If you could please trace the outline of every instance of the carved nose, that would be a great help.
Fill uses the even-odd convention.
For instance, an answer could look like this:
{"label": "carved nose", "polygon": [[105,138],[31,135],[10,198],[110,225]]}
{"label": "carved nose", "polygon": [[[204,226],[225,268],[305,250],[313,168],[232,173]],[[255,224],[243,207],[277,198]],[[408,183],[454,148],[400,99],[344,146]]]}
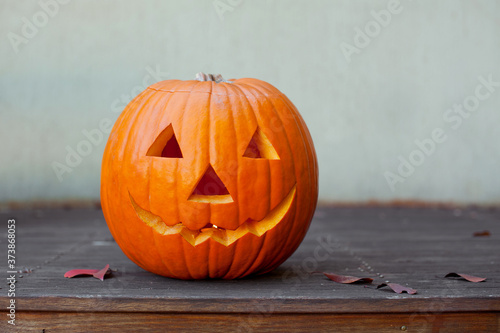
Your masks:
{"label": "carved nose", "polygon": [[199,181],[188,200],[202,202],[210,202],[214,203],[229,202],[233,201],[231,196],[229,192],[224,184],[211,165],[209,165],[207,169]]}

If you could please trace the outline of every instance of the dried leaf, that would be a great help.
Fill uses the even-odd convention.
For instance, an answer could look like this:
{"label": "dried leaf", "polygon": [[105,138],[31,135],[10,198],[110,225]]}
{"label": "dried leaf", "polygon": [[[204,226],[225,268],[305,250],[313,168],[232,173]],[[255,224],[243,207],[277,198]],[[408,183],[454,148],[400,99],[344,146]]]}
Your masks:
{"label": "dried leaf", "polygon": [[393,291],[399,294],[405,292],[409,294],[416,294],[417,292],[417,290],[394,283],[383,283],[379,285],[378,284],[377,289],[387,286],[390,287]]}
{"label": "dried leaf", "polygon": [[93,274],[94,277],[100,279],[102,281],[104,280],[104,276],[108,273],[109,268],[109,264],[107,264],[104,268],[97,272]]}
{"label": "dried leaf", "polygon": [[486,280],[486,278],[478,277],[470,275],[460,273],[456,273],[453,272],[446,274],[445,277],[460,277],[468,281],[476,283],[478,282],[482,282]]}
{"label": "dried leaf", "polygon": [[88,276],[92,276],[99,279],[103,281],[105,275],[112,273],[109,269],[109,264],[107,264],[104,268],[100,270],[94,269],[74,269],[69,271],[64,274],[64,277],[68,278],[72,278],[76,276],[86,275]]}
{"label": "dried leaf", "polygon": [[491,235],[490,231],[486,230],[483,231],[475,232],[473,234],[474,237],[486,237],[491,236]]}
{"label": "dried leaf", "polygon": [[331,273],[326,273],[322,273],[331,280],[335,282],[344,284],[359,283],[370,283],[374,280],[371,278],[363,277],[363,278],[348,276],[339,275]]}
{"label": "dried leaf", "polygon": [[96,273],[100,271],[96,269],[74,269],[69,271],[64,274],[64,277],[69,278],[82,275],[88,275],[92,276]]}

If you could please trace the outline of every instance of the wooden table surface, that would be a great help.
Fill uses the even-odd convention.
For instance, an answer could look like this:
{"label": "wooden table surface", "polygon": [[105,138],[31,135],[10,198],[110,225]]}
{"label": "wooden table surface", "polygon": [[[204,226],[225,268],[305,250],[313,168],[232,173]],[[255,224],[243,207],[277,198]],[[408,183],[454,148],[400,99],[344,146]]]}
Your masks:
{"label": "wooden table surface", "polygon": [[[16,274],[16,331],[55,332],[127,331],[264,332],[270,331],[289,332],[360,332],[500,332],[500,209],[471,207],[467,208],[321,207],[317,211],[305,240],[293,256],[280,267],[267,275],[229,281],[218,280],[184,281],[157,276],[143,270],[126,258],[112,238],[99,208],[14,210],[1,212],[5,229],[2,233],[2,246],[6,252],[7,218],[16,218],[16,269],[25,272]],[[115,271],[102,282],[92,277],[67,279],[62,276],[66,271],[75,268],[103,268],[107,263]],[[375,278],[373,283],[347,285],[335,283],[316,271]],[[0,297],[2,316],[0,332],[16,332],[7,322],[8,288],[4,281]],[[396,294],[387,288],[375,289],[378,284],[387,281],[407,285],[419,291],[416,295]],[[443,277],[450,272],[464,273],[488,278],[485,282],[475,283]],[[473,237],[473,232],[490,230],[491,237]],[[5,255],[1,266],[7,278]]]}

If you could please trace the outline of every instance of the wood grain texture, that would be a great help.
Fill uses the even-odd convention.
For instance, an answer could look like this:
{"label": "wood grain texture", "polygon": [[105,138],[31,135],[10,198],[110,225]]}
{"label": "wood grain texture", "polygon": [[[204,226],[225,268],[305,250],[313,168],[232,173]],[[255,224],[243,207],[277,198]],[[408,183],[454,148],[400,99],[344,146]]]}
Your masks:
{"label": "wood grain texture", "polygon": [[158,332],[305,332],[361,332],[365,331],[385,333],[402,332],[441,332],[457,333],[464,332],[499,332],[500,313],[460,313],[438,314],[433,316],[400,314],[351,314],[346,315],[324,314],[285,314],[261,315],[236,314],[232,315],[224,314],[172,314],[138,313],[129,314],[117,313],[67,313],[45,312],[27,312],[23,314],[24,319],[17,329],[27,332],[129,332],[147,331]]}
{"label": "wood grain texture", "polygon": [[[425,318],[424,323],[417,331],[432,332],[436,325],[445,325],[441,331],[445,333],[454,321],[465,327],[473,327],[481,331],[498,332],[500,305],[500,210],[475,208],[457,209],[394,208],[386,207],[345,208],[319,208],[306,238],[295,254],[280,267],[269,274],[230,281],[217,280],[181,281],[154,275],[141,269],[126,258],[112,239],[99,209],[74,209],[18,210],[1,213],[1,219],[16,218],[17,246],[17,270],[32,269],[31,273],[18,273],[16,298],[18,323],[27,329],[40,329],[42,323],[49,329],[61,329],[65,323],[84,323],[114,327],[144,322],[154,329],[170,322],[173,329],[193,325],[203,317],[209,331],[215,331],[220,320],[225,317],[228,327],[238,326],[242,318],[259,317],[264,324],[255,331],[282,326],[297,331],[308,325],[318,325],[318,330],[337,328],[337,332],[358,327],[372,327],[384,332],[406,324],[410,318]],[[102,282],[90,277],[69,279],[62,277],[66,271],[75,268],[102,268],[106,263],[118,271]],[[340,274],[371,277],[376,280],[371,286],[336,284],[314,270]],[[416,295],[396,294],[389,290],[375,289],[376,284],[386,281],[404,284],[418,290]],[[486,282],[474,283],[443,277],[448,272],[457,272],[487,277]],[[491,231],[490,237],[473,237],[473,233],[482,230]],[[5,292],[1,292],[0,302],[3,310],[8,301]]]}

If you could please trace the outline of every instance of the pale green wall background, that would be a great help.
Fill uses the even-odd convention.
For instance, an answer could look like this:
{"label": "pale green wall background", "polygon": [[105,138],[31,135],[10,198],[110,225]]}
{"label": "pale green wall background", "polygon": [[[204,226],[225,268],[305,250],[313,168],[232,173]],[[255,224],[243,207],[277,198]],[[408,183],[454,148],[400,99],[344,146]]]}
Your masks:
{"label": "pale green wall background", "polygon": [[[105,139],[93,146],[91,153],[59,181],[51,165],[55,161],[65,164],[67,145],[75,150],[85,137],[81,131],[97,128],[102,119],[116,119],[124,103],[153,81],[148,73],[157,69],[164,74],[159,79],[192,79],[197,72],[222,73],[226,78],[255,77],[270,82],[288,95],[305,118],[315,142],[320,168],[320,199],[341,202],[360,202],[371,200],[413,199],[465,203],[500,203],[500,86],[478,88],[481,100],[474,97],[480,76],[500,83],[500,3],[496,1],[416,1],[402,0],[386,26],[375,23],[371,10],[378,12],[394,5],[389,1],[315,0],[249,1],[224,0],[216,1],[65,1],[56,8],[53,1],[4,1],[0,1],[0,157],[0,201],[31,200],[98,199],[100,166]],[[399,155],[407,159],[417,147],[414,141],[430,138],[434,128],[441,128],[446,138],[414,171],[391,189],[384,176],[385,172],[398,173]],[[450,107],[464,102],[480,104],[456,129],[443,116]],[[342,43],[355,45],[356,26],[364,30],[367,23],[374,36],[367,46],[358,48],[348,62],[342,51]],[[31,23],[39,25],[36,32],[29,29]],[[26,38],[18,46],[11,41]]]}

